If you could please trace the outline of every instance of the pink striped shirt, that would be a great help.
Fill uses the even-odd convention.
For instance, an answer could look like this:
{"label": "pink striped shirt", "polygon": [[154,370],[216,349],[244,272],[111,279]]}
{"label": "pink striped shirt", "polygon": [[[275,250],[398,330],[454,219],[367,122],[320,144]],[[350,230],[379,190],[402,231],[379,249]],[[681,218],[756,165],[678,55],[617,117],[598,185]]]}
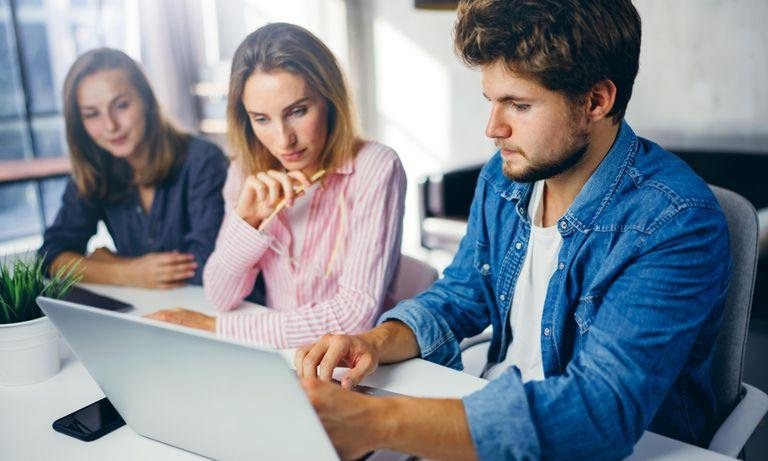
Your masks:
{"label": "pink striped shirt", "polygon": [[267,289],[267,305],[272,309],[255,313],[222,313],[217,320],[217,334],[279,348],[296,347],[316,340],[324,334],[336,332],[357,333],[370,328],[386,304],[390,304],[391,291],[399,261],[406,182],[406,177],[398,156],[391,148],[369,140],[355,158],[328,174],[312,197],[306,225],[305,236],[300,255],[280,255],[274,249],[291,249],[292,231],[284,212],[279,213],[262,232],[245,223],[234,211],[244,179],[241,167],[235,161],[230,167],[224,187],[225,215],[214,249],[204,269],[203,280],[206,298],[218,311],[234,310],[251,291],[258,273],[263,272]]}

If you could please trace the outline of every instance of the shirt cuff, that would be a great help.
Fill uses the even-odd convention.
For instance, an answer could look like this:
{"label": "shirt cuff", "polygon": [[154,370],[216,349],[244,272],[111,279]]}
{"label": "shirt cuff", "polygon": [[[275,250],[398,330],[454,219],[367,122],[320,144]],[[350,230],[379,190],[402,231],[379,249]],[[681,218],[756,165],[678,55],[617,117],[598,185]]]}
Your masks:
{"label": "shirt cuff", "polygon": [[226,269],[232,272],[240,272],[254,267],[254,263],[260,259],[270,246],[271,241],[274,237],[253,227],[232,211],[227,214],[222,224],[222,234],[219,240],[217,249],[221,252],[220,264]]}
{"label": "shirt cuff", "polygon": [[463,369],[459,344],[445,319],[435,314],[416,300],[411,299],[402,302],[380,316],[377,325],[389,320],[397,320],[406,324],[415,334],[422,359],[436,363],[459,370]]}
{"label": "shirt cuff", "polygon": [[482,389],[463,398],[463,402],[472,439],[478,456],[479,460],[514,459],[540,459],[541,455],[539,442],[530,412],[528,402],[519,371],[516,367],[511,367],[498,378],[490,382]]}

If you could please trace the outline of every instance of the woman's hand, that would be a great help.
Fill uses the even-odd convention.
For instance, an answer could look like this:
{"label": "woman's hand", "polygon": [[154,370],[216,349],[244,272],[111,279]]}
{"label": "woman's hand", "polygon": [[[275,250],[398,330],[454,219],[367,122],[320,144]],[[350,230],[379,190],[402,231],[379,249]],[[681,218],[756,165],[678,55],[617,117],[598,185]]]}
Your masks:
{"label": "woman's hand", "polygon": [[259,224],[273,212],[281,200],[285,198],[289,207],[293,205],[296,195],[294,189],[296,185],[310,186],[312,182],[300,171],[281,172],[273,170],[248,176],[245,181],[235,209],[236,213],[253,227],[258,228]]}
{"label": "woman's hand", "polygon": [[157,320],[211,332],[215,332],[216,328],[216,321],[215,317],[209,316],[196,311],[186,309],[180,308],[160,310],[151,314],[143,316],[146,318]]}
{"label": "woman's hand", "polygon": [[146,288],[154,288],[165,289],[183,287],[188,279],[192,278],[198,265],[195,259],[195,255],[175,252],[152,253],[126,261],[123,266],[123,277],[122,284]]}
{"label": "woman's hand", "polygon": [[121,259],[116,255],[109,249],[105,247],[98,248],[88,256],[88,260],[99,261],[116,261]]}

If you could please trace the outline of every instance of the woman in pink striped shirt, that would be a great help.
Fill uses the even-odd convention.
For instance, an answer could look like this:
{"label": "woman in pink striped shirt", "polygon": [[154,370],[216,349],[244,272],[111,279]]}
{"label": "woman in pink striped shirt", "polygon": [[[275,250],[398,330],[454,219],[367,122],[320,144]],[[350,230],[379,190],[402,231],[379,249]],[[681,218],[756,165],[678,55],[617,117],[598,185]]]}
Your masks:
{"label": "woman in pink striped shirt", "polygon": [[[235,155],[224,186],[225,216],[214,250],[204,268],[203,281],[206,297],[219,312],[234,311],[251,291],[258,274],[264,274],[269,310],[241,313],[223,313],[215,318],[182,309],[157,312],[153,318],[218,332],[225,336],[282,348],[299,346],[332,332],[357,333],[371,327],[385,305],[391,304],[390,294],[399,261],[406,177],[395,151],[374,141],[363,141],[357,136],[351,104],[344,78],[332,53],[318,38],[299,26],[278,23],[267,25],[248,35],[233,57],[227,113],[230,143]],[[324,177],[313,184],[310,179],[325,170]],[[288,206],[281,210],[281,200]]]}

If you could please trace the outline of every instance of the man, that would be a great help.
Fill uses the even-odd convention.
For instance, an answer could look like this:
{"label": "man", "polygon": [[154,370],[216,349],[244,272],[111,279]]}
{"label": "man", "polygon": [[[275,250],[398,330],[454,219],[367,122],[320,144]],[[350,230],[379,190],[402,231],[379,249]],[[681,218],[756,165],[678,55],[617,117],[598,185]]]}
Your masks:
{"label": "man", "polygon": [[[496,140],[499,150],[484,167],[478,180],[466,234],[452,264],[429,290],[383,314],[378,327],[358,336],[330,335],[297,351],[296,366],[310,398],[340,454],[347,459],[380,447],[441,459],[514,459],[545,458],[616,459],[626,456],[646,429],[691,443],[706,445],[718,420],[710,380],[710,363],[726,294],[730,254],[725,218],[708,186],[681,161],[650,141],[637,137],[623,119],[638,68],[641,29],[639,15],[629,0],[478,0],[460,3],[454,44],[462,60],[481,71],[484,96],[491,102],[486,135]],[[493,378],[483,389],[462,399],[368,398],[327,383],[336,364],[352,367],[341,384],[349,389],[379,365],[418,357],[460,369],[459,340],[480,333],[488,324],[494,327],[485,376]]]}

